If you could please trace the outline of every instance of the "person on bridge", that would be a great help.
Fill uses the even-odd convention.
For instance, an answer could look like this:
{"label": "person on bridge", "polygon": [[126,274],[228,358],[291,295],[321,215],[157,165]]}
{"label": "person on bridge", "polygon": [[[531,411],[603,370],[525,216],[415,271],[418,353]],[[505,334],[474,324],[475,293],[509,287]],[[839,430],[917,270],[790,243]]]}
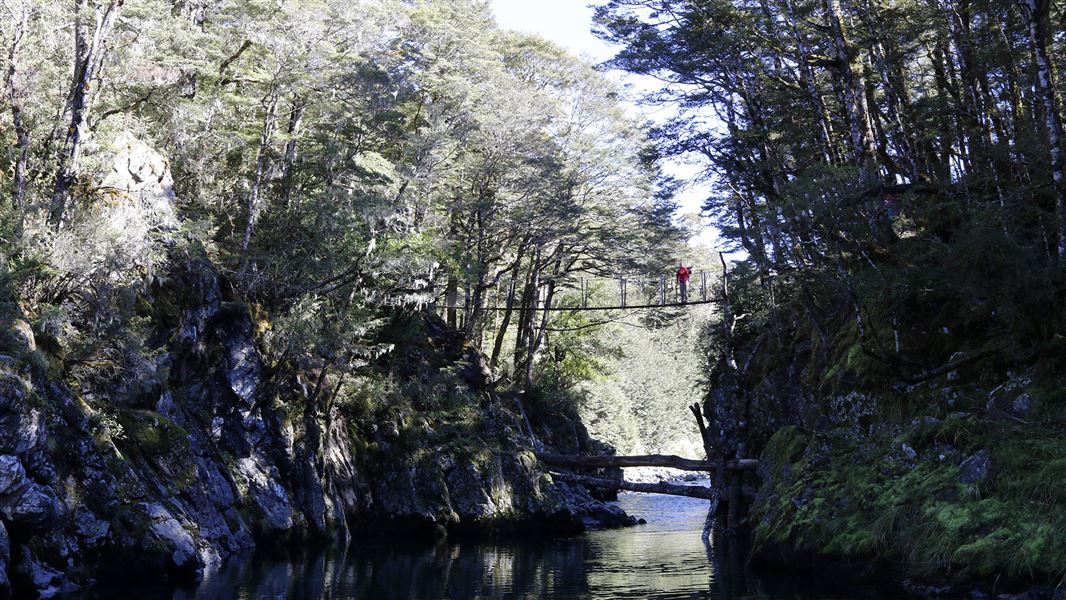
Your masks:
{"label": "person on bridge", "polygon": [[676,275],[679,287],[680,295],[680,303],[687,303],[688,299],[687,294],[687,284],[691,274],[691,267],[685,267],[682,262],[677,271]]}

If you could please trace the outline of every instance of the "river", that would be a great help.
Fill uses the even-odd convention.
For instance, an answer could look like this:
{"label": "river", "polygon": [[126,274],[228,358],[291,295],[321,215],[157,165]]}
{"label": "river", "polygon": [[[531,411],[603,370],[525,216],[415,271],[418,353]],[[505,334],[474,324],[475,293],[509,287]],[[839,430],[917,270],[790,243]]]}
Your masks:
{"label": "river", "polygon": [[345,600],[350,599],[495,599],[558,598],[589,599],[640,598],[672,599],[707,598],[721,599],[810,600],[857,598],[891,598],[872,589],[854,590],[826,589],[833,577],[811,581],[780,573],[755,573],[743,564],[743,558],[710,551],[700,538],[707,502],[699,499],[626,493],[618,501],[628,513],[647,519],[646,525],[616,530],[597,531],[577,536],[528,540],[443,542],[435,544],[363,539],[344,551],[297,553],[269,556],[261,554],[232,562],[197,586],[99,587],[74,595],[70,599],[135,598],[148,600],[237,599]]}

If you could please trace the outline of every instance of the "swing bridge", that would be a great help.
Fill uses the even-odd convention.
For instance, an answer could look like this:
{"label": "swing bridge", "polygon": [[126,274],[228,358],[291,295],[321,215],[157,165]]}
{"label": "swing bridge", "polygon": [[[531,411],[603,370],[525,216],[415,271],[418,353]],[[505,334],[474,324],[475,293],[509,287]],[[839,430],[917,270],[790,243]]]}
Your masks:
{"label": "swing bridge", "polygon": [[[495,311],[612,311],[616,310],[678,307],[715,303],[710,288],[712,271],[692,268],[691,275],[687,285],[687,298],[682,297],[680,285],[673,272],[648,275],[621,275],[613,277],[581,277],[564,282],[559,281],[553,292],[550,305],[547,304],[547,291],[542,288],[538,293],[534,303],[527,306],[508,303],[508,299],[517,299],[521,293],[520,286],[513,282],[509,285],[497,285],[486,294],[486,301],[480,310]],[[444,305],[437,308],[447,310],[466,311],[471,309],[471,288],[467,288],[445,297]]]}

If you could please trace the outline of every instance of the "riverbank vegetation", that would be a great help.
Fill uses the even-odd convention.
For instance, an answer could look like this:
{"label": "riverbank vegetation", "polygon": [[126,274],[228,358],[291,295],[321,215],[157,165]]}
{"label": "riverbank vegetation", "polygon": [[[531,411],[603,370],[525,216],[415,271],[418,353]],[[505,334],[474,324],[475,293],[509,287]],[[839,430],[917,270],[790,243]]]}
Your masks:
{"label": "riverbank vegetation", "polygon": [[[1063,179],[1061,110],[1061,7],[1048,2],[778,1],[707,1],[612,0],[597,11],[601,36],[625,46],[609,65],[665,80],[668,88],[650,100],[677,106],[677,117],[657,131],[664,151],[701,157],[717,190],[704,205],[746,258],[733,267],[722,295],[723,323],[711,331],[713,389],[707,401],[717,451],[729,456],[760,452],[780,428],[798,424],[808,436],[786,460],[787,483],[756,510],[757,536],[829,555],[890,557],[914,572],[955,570],[974,575],[1048,578],[1062,574],[1060,479],[1051,471],[1066,455],[1057,440],[1063,430],[1064,271],[1066,252],[1066,183]],[[962,482],[972,459],[988,468],[987,480]]]}

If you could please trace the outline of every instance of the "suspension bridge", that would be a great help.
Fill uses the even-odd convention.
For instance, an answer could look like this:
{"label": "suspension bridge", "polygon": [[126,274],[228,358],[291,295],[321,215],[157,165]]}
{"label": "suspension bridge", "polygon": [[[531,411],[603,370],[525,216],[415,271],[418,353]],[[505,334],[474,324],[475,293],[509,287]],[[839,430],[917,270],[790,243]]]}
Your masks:
{"label": "suspension bridge", "polygon": [[[545,289],[539,289],[534,302],[528,306],[516,303],[521,292],[517,284],[493,286],[486,295],[480,310],[512,312],[534,311],[609,311],[680,307],[715,303],[709,287],[713,271],[693,269],[685,291],[674,274],[640,275],[622,275],[614,277],[583,277],[558,282],[549,300]],[[471,291],[469,287],[444,297],[445,302],[438,309],[464,311],[471,309]]]}

